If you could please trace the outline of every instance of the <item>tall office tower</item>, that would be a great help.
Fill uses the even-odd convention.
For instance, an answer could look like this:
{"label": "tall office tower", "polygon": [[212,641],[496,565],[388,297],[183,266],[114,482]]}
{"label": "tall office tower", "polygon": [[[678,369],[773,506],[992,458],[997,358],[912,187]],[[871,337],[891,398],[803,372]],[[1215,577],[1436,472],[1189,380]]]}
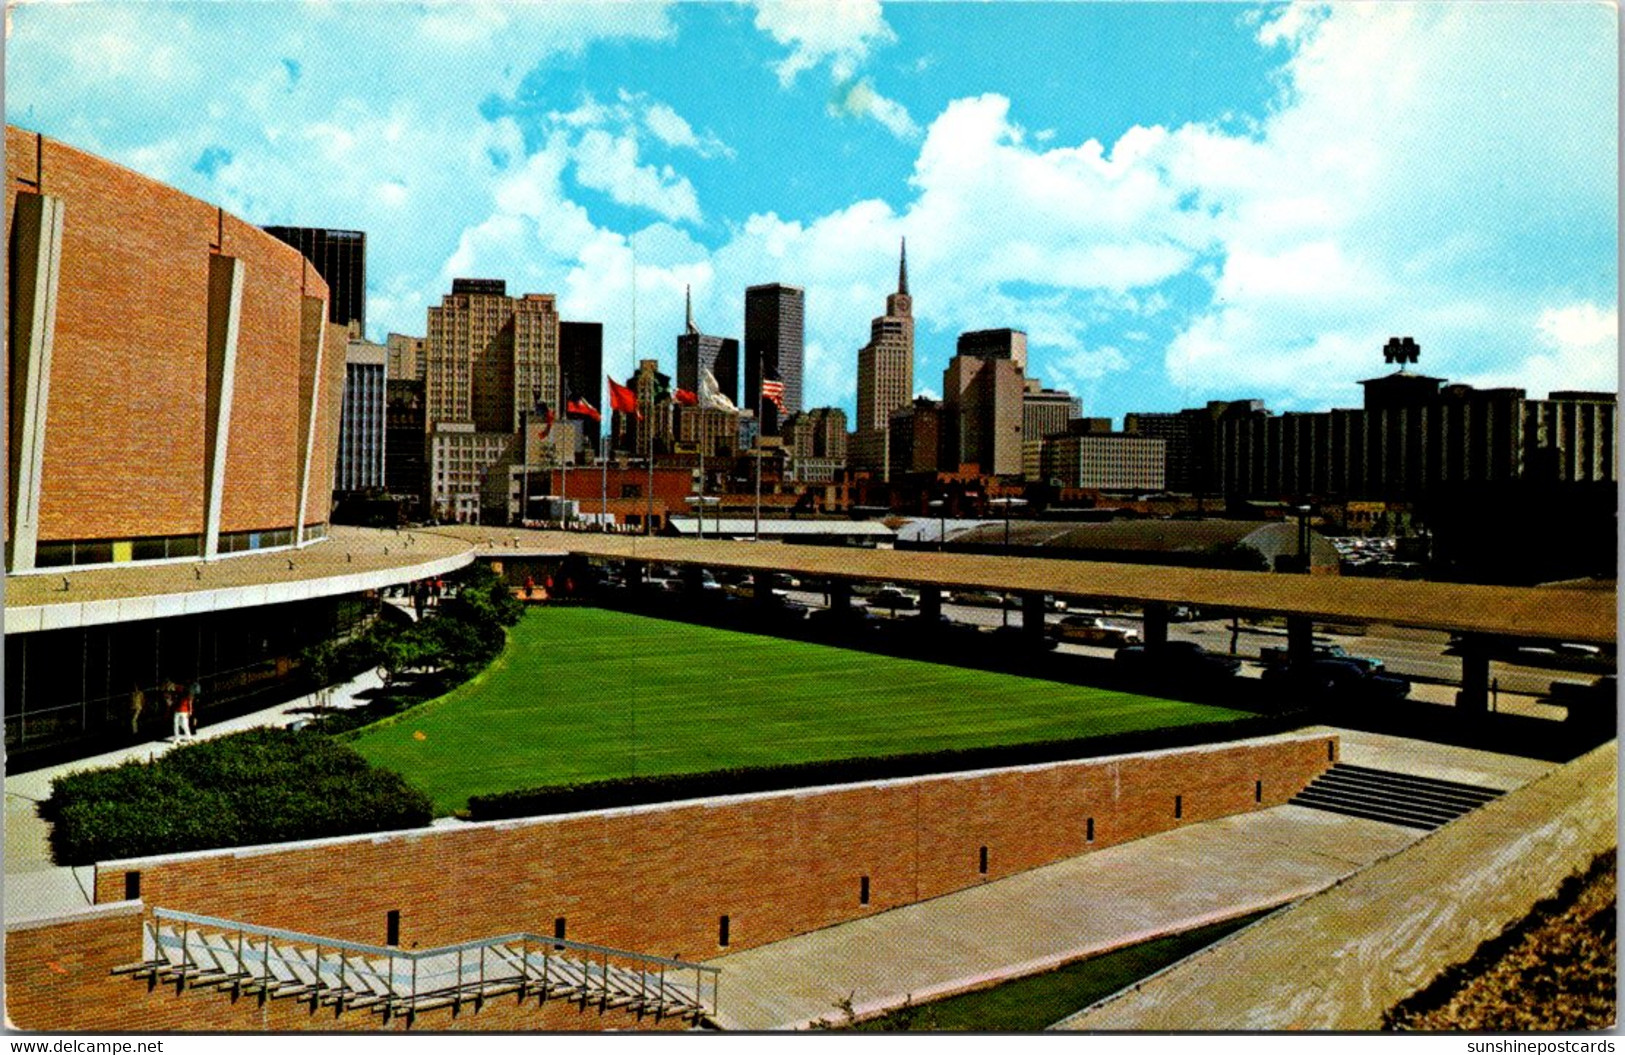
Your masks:
{"label": "tall office tower", "polygon": [[702,334],[694,322],[691,299],[686,290],[686,317],[685,332],[677,337],[677,387],[692,392],[699,392],[701,371],[710,369],[717,382],[718,392],[739,406],[738,378],[739,342],[735,339]]}
{"label": "tall office tower", "polygon": [[973,465],[984,475],[1015,475],[1023,473],[1023,397],[1025,390],[1026,335],[1020,331],[1006,329],[963,334],[958,341],[958,352],[944,372],[944,407],[948,436],[944,445],[948,458],[942,469],[953,472],[963,465]]}
{"label": "tall office tower", "polygon": [[452,290],[437,307],[429,307],[426,346],[425,406],[432,515],[439,519],[478,520],[482,509],[506,510],[509,487],[507,466],[525,458],[516,433],[530,421],[537,403],[559,407],[559,323],[553,294],[529,294],[510,299],[502,280],[454,279]]}
{"label": "tall office tower", "polygon": [[[776,283],[747,287],[745,304],[744,375],[743,405],[755,412],[762,436],[779,436],[783,419],[801,410],[804,333],[804,290]],[[760,396],[763,377],[783,383],[782,409]]]}
{"label": "tall office tower", "polygon": [[423,381],[426,366],[425,339],[392,332],[386,337],[387,359],[387,376],[390,381],[407,380]]}
{"label": "tall office tower", "polygon": [[870,342],[858,352],[856,433],[852,460],[853,468],[876,471],[888,480],[890,461],[888,445],[890,416],[896,411],[908,406],[913,394],[914,324],[908,287],[905,240],[901,249],[897,291],[887,297],[885,314],[872,320]]}
{"label": "tall office tower", "polygon": [[386,382],[386,427],[385,444],[387,453],[385,464],[386,491],[393,497],[402,500],[404,509],[410,519],[420,519],[425,489],[425,434],[424,381],[411,379],[391,380]]}
{"label": "tall office tower", "polygon": [[360,231],[323,229],[286,226],[268,226],[263,228],[269,234],[299,250],[314,266],[329,287],[329,321],[343,325],[357,321],[365,331],[365,233]]}
{"label": "tall office tower", "polygon": [[[563,404],[569,398],[583,399],[602,413],[606,410],[601,394],[603,375],[603,323],[562,321],[560,325],[559,360],[563,385],[556,413],[564,415]],[[579,417],[573,419],[586,445],[597,452],[601,433],[601,423]]]}
{"label": "tall office tower", "polygon": [[1025,373],[1027,362],[1027,335],[1023,331],[1007,328],[964,332],[958,339],[956,349],[958,355],[989,359],[1007,359],[1013,361],[1019,370]]}
{"label": "tall office tower", "polygon": [[383,489],[385,485],[385,453],[386,449],[385,408],[387,347],[362,339],[351,338],[346,347],[346,369],[334,481],[335,495]]}

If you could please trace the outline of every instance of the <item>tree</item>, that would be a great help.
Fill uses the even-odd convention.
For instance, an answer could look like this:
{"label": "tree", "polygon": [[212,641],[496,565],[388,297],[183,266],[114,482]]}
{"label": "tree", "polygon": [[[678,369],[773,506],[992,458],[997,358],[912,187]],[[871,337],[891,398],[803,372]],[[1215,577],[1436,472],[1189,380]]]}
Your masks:
{"label": "tree", "polygon": [[1251,571],[1270,571],[1269,561],[1259,549],[1245,542],[1227,541],[1215,544],[1206,551],[1204,566],[1223,569]]}

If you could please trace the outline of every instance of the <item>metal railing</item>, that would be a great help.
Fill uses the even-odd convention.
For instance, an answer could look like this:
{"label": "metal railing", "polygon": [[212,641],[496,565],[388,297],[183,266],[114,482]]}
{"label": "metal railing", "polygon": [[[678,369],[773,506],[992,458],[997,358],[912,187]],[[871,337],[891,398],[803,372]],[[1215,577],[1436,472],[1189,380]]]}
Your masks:
{"label": "metal railing", "polygon": [[507,994],[541,999],[562,998],[642,1015],[687,1017],[696,1022],[715,1016],[719,998],[720,968],[524,932],[422,950],[364,944],[156,907],[143,925],[143,960],[113,969],[117,973],[185,987],[213,987],[267,999],[291,998],[333,1008],[336,1015],[348,1009],[371,1009],[385,1017],[404,1013],[410,1021],[419,1012],[472,1002],[477,1010],[484,1000]]}

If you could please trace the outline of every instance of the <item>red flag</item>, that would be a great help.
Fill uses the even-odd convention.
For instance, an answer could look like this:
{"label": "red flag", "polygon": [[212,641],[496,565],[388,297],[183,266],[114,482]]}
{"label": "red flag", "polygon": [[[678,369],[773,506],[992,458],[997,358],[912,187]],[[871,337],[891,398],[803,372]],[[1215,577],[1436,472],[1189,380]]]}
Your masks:
{"label": "red flag", "polygon": [[537,402],[534,412],[542,417],[542,423],[535,434],[538,441],[545,440],[550,433],[555,417],[550,405],[544,402]]}
{"label": "red flag", "polygon": [[633,390],[616,382],[611,378],[606,377],[609,386],[610,398],[610,406],[613,411],[634,414],[640,421],[642,416],[637,404],[637,399]]}
{"label": "red flag", "polygon": [[675,388],[673,400],[678,404],[690,406],[698,406],[698,398],[695,393],[681,388]]}
{"label": "red flag", "polygon": [[577,398],[572,398],[566,404],[566,411],[569,415],[587,418],[595,422],[601,422],[603,416],[585,400]]}

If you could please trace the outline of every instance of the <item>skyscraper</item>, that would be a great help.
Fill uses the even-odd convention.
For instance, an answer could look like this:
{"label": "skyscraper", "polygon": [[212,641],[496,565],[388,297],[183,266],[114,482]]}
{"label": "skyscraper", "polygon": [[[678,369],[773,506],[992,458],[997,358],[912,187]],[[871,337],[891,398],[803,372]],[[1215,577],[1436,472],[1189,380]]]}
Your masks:
{"label": "skyscraper", "polygon": [[350,493],[382,489],[385,485],[386,432],[385,427],[386,347],[358,338],[351,338],[346,348],[346,369],[336,461],[334,493]]}
{"label": "skyscraper", "polygon": [[891,414],[909,405],[913,392],[914,324],[908,288],[905,240],[901,248],[897,291],[887,297],[885,314],[872,320],[870,342],[858,352],[856,433],[852,467],[877,471],[885,478],[889,476],[888,430]]}
{"label": "skyscraper", "polygon": [[[568,397],[583,399],[602,412],[604,408],[601,392],[603,374],[602,359],[602,323],[562,321],[560,325],[559,359],[564,391],[560,393],[560,406],[554,410],[562,416],[564,399]],[[583,438],[592,450],[597,450],[601,427],[600,423],[587,418],[575,418],[575,422],[582,431]]]}
{"label": "skyscraper", "polygon": [[517,435],[539,402],[559,407],[559,323],[553,294],[530,294],[510,299],[501,280],[456,279],[440,305],[427,310],[425,402],[431,505],[431,515],[441,519],[474,520],[483,509],[506,510],[509,489],[507,466],[523,456]]}
{"label": "skyscraper", "polygon": [[[802,379],[804,336],[804,290],[775,283],[746,288],[744,353],[745,369],[743,400],[745,406],[754,411],[763,436],[779,436],[782,420],[802,409]],[[783,382],[782,408],[762,399],[761,385],[764,378]]]}
{"label": "skyscraper", "polygon": [[739,342],[735,339],[702,334],[694,322],[691,299],[686,293],[685,298],[687,306],[685,332],[677,337],[677,386],[691,392],[698,392],[701,372],[707,369],[711,370],[717,382],[719,393],[739,405],[738,377]]}
{"label": "skyscraper", "polygon": [[948,436],[944,444],[949,460],[942,468],[952,471],[960,465],[976,464],[980,473],[988,475],[1012,475],[1022,473],[1024,369],[1026,357],[1026,336],[1022,331],[1005,329],[961,334],[957,353],[944,373],[944,406]]}
{"label": "skyscraper", "polygon": [[365,333],[365,233],[360,231],[278,226],[268,226],[263,229],[274,237],[298,249],[314,266],[329,287],[329,321],[342,325],[357,322]]}

